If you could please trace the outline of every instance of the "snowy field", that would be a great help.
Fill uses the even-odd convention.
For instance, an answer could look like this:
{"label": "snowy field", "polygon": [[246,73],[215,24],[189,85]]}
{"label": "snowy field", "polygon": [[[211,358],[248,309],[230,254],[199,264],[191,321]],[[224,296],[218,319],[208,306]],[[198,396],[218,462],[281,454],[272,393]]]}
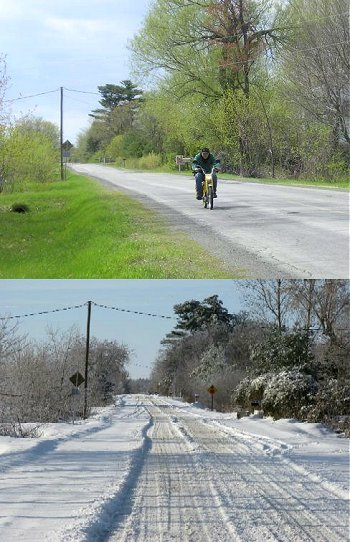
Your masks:
{"label": "snowy field", "polygon": [[217,413],[165,397],[124,395],[117,397],[115,406],[97,409],[91,419],[73,424],[48,424],[41,427],[41,437],[33,439],[0,438],[0,541],[70,542],[74,541],[167,542],[190,542],[349,541],[349,440],[336,435],[318,424],[299,423],[292,420],[276,421],[254,417],[236,419],[233,414]]}

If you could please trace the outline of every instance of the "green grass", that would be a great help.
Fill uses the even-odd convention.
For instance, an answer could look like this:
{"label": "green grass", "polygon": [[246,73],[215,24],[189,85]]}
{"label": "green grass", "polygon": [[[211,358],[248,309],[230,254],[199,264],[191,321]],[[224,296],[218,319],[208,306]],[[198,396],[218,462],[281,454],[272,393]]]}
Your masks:
{"label": "green grass", "polygon": [[[45,185],[35,184],[27,186],[25,190],[18,193],[0,194],[0,278],[201,278],[244,278],[244,272],[240,270],[235,274],[228,270],[217,260],[208,256],[203,249],[180,233],[171,231],[159,216],[143,208],[141,204],[120,193],[109,191],[84,176],[70,174],[69,179]],[[29,212],[19,214],[10,211],[11,206],[17,202],[29,206]]]}

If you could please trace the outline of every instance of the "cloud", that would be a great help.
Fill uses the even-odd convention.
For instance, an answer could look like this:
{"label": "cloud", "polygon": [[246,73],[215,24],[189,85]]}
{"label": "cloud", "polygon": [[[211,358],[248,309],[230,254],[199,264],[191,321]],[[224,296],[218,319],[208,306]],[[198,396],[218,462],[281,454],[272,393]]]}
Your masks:
{"label": "cloud", "polygon": [[44,24],[50,32],[55,32],[59,34],[62,39],[67,38],[71,39],[72,35],[84,37],[84,39],[89,39],[99,33],[104,32],[110,32],[112,24],[106,20],[93,20],[85,19],[63,18],[54,18],[52,17],[45,20]]}
{"label": "cloud", "polygon": [[127,40],[131,38],[136,29],[128,17],[120,17],[119,20],[115,19],[96,19],[80,18],[48,17],[43,22],[43,29],[52,50],[65,49],[68,47],[72,52],[75,48],[78,52],[84,51],[89,54],[101,53],[104,50],[106,54],[110,54],[110,48],[117,50],[125,46]]}
{"label": "cloud", "polygon": [[8,0],[0,0],[0,21],[17,19],[19,17],[23,15],[23,10],[22,6],[13,2],[9,2]]}

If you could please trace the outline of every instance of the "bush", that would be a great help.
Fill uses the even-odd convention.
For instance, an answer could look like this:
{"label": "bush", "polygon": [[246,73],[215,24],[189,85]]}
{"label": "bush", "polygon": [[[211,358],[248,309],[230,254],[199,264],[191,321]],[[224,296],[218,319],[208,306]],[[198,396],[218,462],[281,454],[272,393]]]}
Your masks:
{"label": "bush", "polygon": [[266,373],[255,378],[247,378],[241,381],[235,390],[232,397],[234,404],[246,409],[252,410],[252,402],[260,402],[265,415],[270,415],[276,419],[285,417],[306,418],[306,410],[315,399],[315,395],[317,391],[317,383],[311,375],[305,374],[295,368],[293,369],[284,371],[277,373]]}
{"label": "bush", "polygon": [[2,158],[3,162],[2,171],[2,175],[8,183],[2,187],[4,191],[10,191],[13,185],[25,182],[48,182],[53,180],[56,175],[59,157],[57,148],[54,147],[49,137],[42,133],[28,133],[20,128],[14,128],[10,130],[2,146]]}
{"label": "bush", "polygon": [[337,379],[330,379],[320,385],[318,390],[314,398],[314,403],[308,408],[304,408],[304,412],[308,420],[313,422],[326,421],[326,422],[341,416],[350,415],[350,384],[341,384]]}
{"label": "bush", "polygon": [[0,436],[5,436],[19,438],[35,438],[40,437],[41,433],[40,429],[41,425],[35,425],[29,424],[23,425],[19,422],[15,422],[11,423],[0,423]]}
{"label": "bush", "polygon": [[269,381],[263,393],[262,406],[265,414],[270,415],[276,419],[284,417],[285,418],[293,417],[298,418],[302,417],[303,409],[309,405],[314,399],[317,389],[317,384],[315,380],[311,375],[303,374],[297,369],[293,369],[288,371],[284,371],[274,375]]}
{"label": "bush", "polygon": [[266,373],[253,379],[249,378],[250,377],[243,379],[234,391],[232,398],[234,403],[235,404],[247,409],[251,409],[251,403],[255,401],[262,401],[264,394],[266,388],[268,384],[273,376],[272,373]]}
{"label": "bush", "polygon": [[161,156],[157,154],[154,153],[150,153],[144,156],[143,156],[138,160],[139,166],[142,169],[152,169],[156,168],[161,165],[162,161]]}

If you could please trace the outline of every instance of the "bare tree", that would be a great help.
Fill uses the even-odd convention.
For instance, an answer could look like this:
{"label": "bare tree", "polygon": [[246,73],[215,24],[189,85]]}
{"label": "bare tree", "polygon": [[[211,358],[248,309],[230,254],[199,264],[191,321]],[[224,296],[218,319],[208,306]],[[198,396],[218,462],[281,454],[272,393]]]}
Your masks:
{"label": "bare tree", "polygon": [[295,308],[303,313],[307,329],[313,327],[319,327],[322,334],[326,337],[333,343],[341,341],[344,336],[348,334],[349,326],[349,280],[343,280],[324,279],[312,280],[308,279],[303,281],[291,281],[289,292]]}
{"label": "bare tree", "polygon": [[292,31],[290,39],[283,52],[284,73],[289,84],[289,98],[301,105],[305,112],[322,123],[332,128],[333,144],[336,149],[342,140],[350,144],[349,127],[349,111],[350,99],[349,84],[350,62],[350,37],[348,20],[349,4],[348,0],[290,0],[288,9]]}
{"label": "bare tree", "polygon": [[285,328],[290,318],[291,307],[290,282],[288,279],[263,280],[259,279],[252,281],[248,281],[242,285],[242,294],[243,299],[259,318],[266,320],[266,323],[272,322],[281,331]]}

